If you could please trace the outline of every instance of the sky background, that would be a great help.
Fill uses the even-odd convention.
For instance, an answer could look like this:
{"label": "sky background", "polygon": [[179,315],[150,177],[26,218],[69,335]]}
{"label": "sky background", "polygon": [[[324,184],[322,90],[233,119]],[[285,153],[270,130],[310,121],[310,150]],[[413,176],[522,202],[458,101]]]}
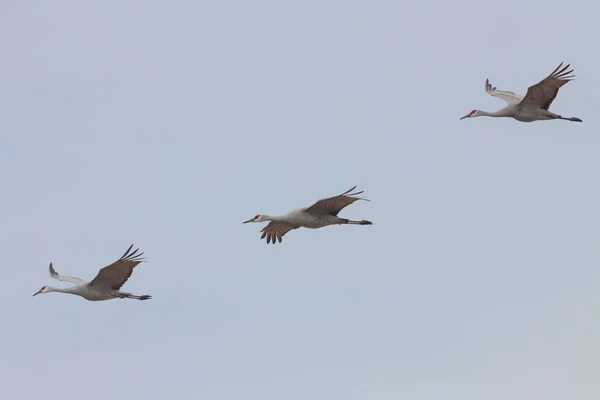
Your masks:
{"label": "sky background", "polygon": [[[502,2],[282,1],[90,1],[3,1],[0,22],[2,88],[0,98],[0,264],[2,268],[0,366],[3,399],[130,399],[384,400],[405,398],[413,400],[600,399],[600,250],[600,177],[598,4],[589,0],[561,3],[508,1]],[[506,103],[484,93],[485,78],[500,89],[521,93],[550,73],[562,61],[572,64],[578,79],[564,86],[550,109],[558,114],[582,118],[584,122],[551,121],[530,123],[484,117],[458,121],[473,108],[496,112]],[[356,186],[372,201],[351,204],[339,216],[374,221],[374,226],[335,226],[318,230],[298,229],[274,246],[259,240],[262,224],[241,224],[258,213],[279,215]],[[51,260],[59,273],[91,280],[100,268],[116,260],[132,243],[145,252],[148,262],[138,266],[122,290],[154,296],[151,301],[115,300],[98,303],[59,293],[31,297],[42,285],[68,286],[48,277]]]}

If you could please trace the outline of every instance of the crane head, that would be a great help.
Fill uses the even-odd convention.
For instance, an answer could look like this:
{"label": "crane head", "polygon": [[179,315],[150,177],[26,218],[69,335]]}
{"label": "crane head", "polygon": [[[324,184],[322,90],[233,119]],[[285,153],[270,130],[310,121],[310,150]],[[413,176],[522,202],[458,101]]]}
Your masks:
{"label": "crane head", "polygon": [[263,217],[260,215],[255,215],[254,217],[248,220],[243,222],[245,225],[245,223],[254,222],[260,222],[264,221]]}
{"label": "crane head", "polygon": [[475,109],[469,113],[461,118],[459,119],[461,120],[466,118],[475,117],[481,115],[479,112],[479,110],[475,110]]}
{"label": "crane head", "polygon": [[48,290],[47,286],[42,286],[42,288],[32,296],[35,296],[41,293],[47,293],[48,291]]}

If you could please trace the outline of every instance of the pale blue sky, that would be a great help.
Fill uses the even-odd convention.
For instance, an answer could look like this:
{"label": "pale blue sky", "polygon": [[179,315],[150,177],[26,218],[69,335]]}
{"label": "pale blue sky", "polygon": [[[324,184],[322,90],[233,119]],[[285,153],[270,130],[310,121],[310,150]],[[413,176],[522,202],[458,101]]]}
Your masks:
{"label": "pale blue sky", "polygon": [[[0,16],[0,43],[3,50],[0,151],[1,205],[0,254],[3,275],[0,354],[3,399],[130,399],[385,400],[405,398],[413,400],[600,399],[599,292],[600,188],[598,4],[590,1],[419,2],[279,1],[139,1],[59,1],[4,2]],[[505,103],[483,92],[486,77],[500,89],[521,93],[548,74],[562,61],[572,63],[578,79],[564,86],[550,109],[559,114],[583,118],[583,124],[559,121],[529,123],[487,118],[458,121],[470,109],[499,110]],[[260,241],[260,224],[240,224],[257,213],[280,214],[358,185],[372,202],[354,203],[341,216],[374,221],[374,225],[291,231],[276,247]],[[146,253],[149,262],[139,266],[123,290],[154,296],[150,302],[119,300],[95,303],[61,293],[30,297],[43,285],[63,285],[47,276],[51,260],[59,273],[89,279],[133,243]]]}

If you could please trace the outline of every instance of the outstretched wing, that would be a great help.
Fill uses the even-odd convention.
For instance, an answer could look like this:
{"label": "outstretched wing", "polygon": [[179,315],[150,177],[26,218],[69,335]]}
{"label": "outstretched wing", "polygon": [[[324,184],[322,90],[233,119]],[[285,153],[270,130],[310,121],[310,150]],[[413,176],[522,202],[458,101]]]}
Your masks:
{"label": "outstretched wing", "polygon": [[264,239],[266,236],[266,242],[268,243],[272,242],[274,245],[278,240],[281,244],[282,238],[285,234],[291,230],[299,228],[299,226],[291,224],[286,222],[276,221],[272,221],[261,230],[262,234],[261,239]]}
{"label": "outstretched wing", "polygon": [[62,276],[57,273],[54,269],[52,263],[50,263],[49,268],[50,275],[51,277],[60,281],[68,282],[76,284],[80,284],[88,282],[84,280],[79,278],[67,276]]}
{"label": "outstretched wing", "polygon": [[137,249],[132,252],[131,251],[133,244],[132,244],[123,255],[115,262],[101,269],[96,277],[90,282],[90,286],[101,288],[109,288],[117,290],[121,288],[131,275],[135,267],[144,260],[142,257],[143,253],[137,253],[139,249]]}
{"label": "outstretched wing", "polygon": [[486,91],[489,95],[500,98],[506,101],[510,105],[516,104],[520,103],[523,98],[524,97],[509,91],[504,91],[498,90],[490,84],[489,79],[486,79],[485,88]]}
{"label": "outstretched wing", "polygon": [[304,210],[305,212],[316,215],[330,215],[337,216],[340,211],[347,206],[358,200],[370,201],[365,198],[357,197],[351,197],[364,193],[362,191],[351,193],[356,187],[356,185],[347,191],[339,195],[319,200],[311,206]]}
{"label": "outstretched wing", "polygon": [[576,75],[570,75],[574,70],[565,71],[570,67],[570,63],[561,69],[563,63],[561,62],[557,68],[547,77],[538,83],[528,88],[527,93],[522,102],[524,107],[537,107],[548,110],[551,104],[558,94],[559,88],[571,80]]}

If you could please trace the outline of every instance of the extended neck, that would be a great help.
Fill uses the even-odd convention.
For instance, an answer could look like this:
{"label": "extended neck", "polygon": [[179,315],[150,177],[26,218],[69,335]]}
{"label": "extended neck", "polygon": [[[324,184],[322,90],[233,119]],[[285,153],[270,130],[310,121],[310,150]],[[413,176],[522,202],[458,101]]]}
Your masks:
{"label": "extended neck", "polygon": [[46,289],[47,292],[55,292],[73,294],[77,294],[75,290],[72,290],[76,287],[75,286],[64,288],[57,288],[48,286]]}
{"label": "extended neck", "polygon": [[494,112],[479,111],[480,116],[497,117],[507,117],[510,115],[509,114],[506,109],[501,109],[501,110]]}
{"label": "extended neck", "polygon": [[262,214],[261,216],[264,221],[280,221],[281,219],[281,217],[279,216],[274,216],[266,215]]}

